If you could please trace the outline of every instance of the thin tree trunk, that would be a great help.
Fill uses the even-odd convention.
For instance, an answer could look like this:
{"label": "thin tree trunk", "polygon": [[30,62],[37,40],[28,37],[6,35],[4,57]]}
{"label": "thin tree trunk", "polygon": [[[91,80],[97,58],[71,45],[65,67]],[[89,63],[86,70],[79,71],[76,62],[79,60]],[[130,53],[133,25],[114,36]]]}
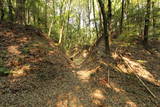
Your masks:
{"label": "thin tree trunk", "polygon": [[48,26],[48,20],[47,22],[48,18],[47,16],[48,12],[47,13],[48,9],[48,0],[45,0],[45,14],[44,12],[45,16],[45,27],[47,30]]}
{"label": "thin tree trunk", "polygon": [[144,29],[143,40],[143,44],[146,49],[148,46],[148,38],[149,30],[150,16],[150,9],[151,5],[149,4],[151,4],[151,0],[147,0],[146,10],[145,17],[145,24]]}
{"label": "thin tree trunk", "polygon": [[98,0],[100,7],[102,15],[103,21],[103,31],[102,35],[105,40],[105,47],[106,51],[105,49],[106,53],[107,55],[110,51],[109,44],[109,37],[108,30],[107,25],[108,27],[107,22],[107,16],[105,11],[104,2],[102,0]]}
{"label": "thin tree trunk", "polygon": [[30,24],[30,9],[28,7],[27,12],[27,24]]}
{"label": "thin tree trunk", "polygon": [[121,12],[121,16],[120,25],[120,35],[123,31],[123,26],[124,14],[124,6],[125,0],[122,0],[122,5],[121,10],[122,8]]}
{"label": "thin tree trunk", "polygon": [[156,25],[156,21],[154,13],[155,14],[154,8],[155,4],[154,0],[152,3],[152,22],[153,32],[153,36],[155,36],[155,32],[157,31],[155,29]]}
{"label": "thin tree trunk", "polygon": [[[100,19],[99,26],[99,35],[103,34],[102,33],[103,25],[102,20],[102,16],[101,12],[100,12],[99,13],[99,21]],[[102,10],[99,9],[99,11],[100,11]]]}
{"label": "thin tree trunk", "polygon": [[109,43],[111,43],[111,36],[112,28],[111,24],[112,18],[112,4],[111,0],[108,0],[108,27],[109,39]]}
{"label": "thin tree trunk", "polygon": [[52,29],[54,19],[52,19],[51,24],[49,28],[48,35],[48,37],[50,37]]}
{"label": "thin tree trunk", "polygon": [[[36,17],[36,25],[38,25],[39,26],[41,24],[41,19],[39,14],[40,8],[38,5],[37,8],[38,11],[35,11],[35,17]],[[44,19],[44,23],[43,23],[44,24],[44,28],[46,31],[47,27],[46,27],[46,18]],[[44,16],[44,17],[46,17]],[[45,15],[45,14],[44,14]]]}
{"label": "thin tree trunk", "polygon": [[[84,20],[80,18],[84,16],[80,16],[83,14],[80,12],[78,12],[78,20],[77,18],[78,22],[78,30],[77,28],[79,37],[81,37],[81,30],[80,32],[81,26],[81,20]],[[79,0],[78,5],[79,8],[81,6],[80,2],[81,4],[81,0]],[[82,21],[83,23],[85,22],[83,21]],[[82,23],[82,25],[83,25],[83,24]]]}
{"label": "thin tree trunk", "polygon": [[10,21],[13,21],[14,19],[13,12],[13,8],[11,0],[7,0],[8,4],[9,13],[8,14]]}
{"label": "thin tree trunk", "polygon": [[[80,31],[81,27],[81,13],[78,13],[78,19],[79,17],[78,24],[79,22],[78,27],[78,31]],[[81,36],[81,32],[79,32],[79,38]]]}
{"label": "thin tree trunk", "polygon": [[88,32],[89,36],[90,38],[91,36],[91,26],[90,28],[91,22],[91,5],[90,1],[92,0],[88,0],[88,8],[87,6],[88,10],[88,21],[89,33]]}
{"label": "thin tree trunk", "polygon": [[72,0],[69,0],[69,6],[68,6],[69,8],[68,12],[69,10],[67,17],[67,36],[69,33],[69,23],[70,19],[71,7]]}
{"label": "thin tree trunk", "polygon": [[51,35],[52,29],[55,22],[55,5],[54,0],[53,1],[53,5],[52,3],[53,7],[53,16],[49,29],[48,33],[48,37],[52,36]]}
{"label": "thin tree trunk", "polygon": [[96,17],[95,4],[94,0],[92,0],[93,10],[94,23],[95,24],[97,39],[99,37],[98,30],[97,22],[96,21]]}
{"label": "thin tree trunk", "polygon": [[3,21],[4,19],[4,14],[5,16],[4,11],[4,1],[2,0],[0,0],[0,13],[1,11],[0,21]]}
{"label": "thin tree trunk", "polygon": [[[139,29],[139,37],[142,38],[143,38],[143,30],[142,23],[139,23],[143,21],[142,16],[141,18],[141,13],[139,11],[138,16],[139,21],[138,19],[139,25],[138,23],[139,27],[136,28]],[[141,10],[140,5],[141,5],[139,1],[138,3],[138,10]]]}
{"label": "thin tree trunk", "polygon": [[24,24],[25,22],[25,4],[26,0],[16,0],[16,21],[20,24]]}
{"label": "thin tree trunk", "polygon": [[63,44],[64,40],[63,42],[64,38],[63,40],[64,36],[64,31],[65,21],[62,15],[63,13],[63,8],[64,6],[63,1],[60,7],[60,22],[59,22],[61,26],[61,28],[59,34],[60,34],[59,41],[58,45],[61,45],[61,48],[63,48]]}
{"label": "thin tree trunk", "polygon": [[60,36],[58,44],[59,46],[62,42],[63,34],[64,30],[64,26],[63,25],[60,31]]}

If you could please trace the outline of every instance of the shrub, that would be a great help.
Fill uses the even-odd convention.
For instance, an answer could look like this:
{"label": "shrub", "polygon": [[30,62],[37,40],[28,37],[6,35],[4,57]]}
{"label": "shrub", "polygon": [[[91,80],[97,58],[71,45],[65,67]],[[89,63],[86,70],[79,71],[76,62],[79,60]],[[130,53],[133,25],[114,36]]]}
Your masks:
{"label": "shrub", "polygon": [[3,66],[0,66],[0,76],[5,76],[9,75],[10,72],[9,69]]}

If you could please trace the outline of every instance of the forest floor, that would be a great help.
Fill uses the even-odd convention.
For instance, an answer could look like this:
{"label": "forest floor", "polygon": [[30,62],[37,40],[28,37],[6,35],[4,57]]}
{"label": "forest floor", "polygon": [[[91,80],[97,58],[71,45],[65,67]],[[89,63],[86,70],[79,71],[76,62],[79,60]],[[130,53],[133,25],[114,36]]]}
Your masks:
{"label": "forest floor", "polygon": [[[43,34],[40,30],[35,28],[31,26],[27,26],[15,25],[9,23],[7,24],[0,24],[0,107],[160,107],[160,42],[156,41],[151,41],[152,50],[148,51],[144,50],[142,46],[134,44],[135,45],[129,45],[125,43],[121,43],[117,42],[111,46],[111,57],[99,57],[94,54],[86,59],[79,67],[79,62],[76,62],[76,60],[73,62],[55,46],[53,42],[46,38],[45,34]],[[2,74],[2,72],[6,71],[6,75]],[[8,76],[7,72],[11,72]]]}

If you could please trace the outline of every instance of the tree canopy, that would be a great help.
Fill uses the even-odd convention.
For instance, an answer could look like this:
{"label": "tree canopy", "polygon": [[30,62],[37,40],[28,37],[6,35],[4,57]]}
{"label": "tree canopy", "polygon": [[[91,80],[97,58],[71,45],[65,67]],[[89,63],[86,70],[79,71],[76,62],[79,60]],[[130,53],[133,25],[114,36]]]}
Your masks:
{"label": "tree canopy", "polygon": [[[148,38],[152,38],[156,37],[159,38],[159,14],[160,16],[159,9],[159,4],[160,4],[159,0],[103,0],[104,7],[104,12],[100,10],[99,1],[95,0],[0,0],[1,9],[0,9],[1,21],[9,21],[26,25],[33,25],[43,29],[44,32],[48,33],[49,37],[59,41],[59,44],[62,44],[63,49],[67,50],[77,45],[92,45],[101,35],[103,30],[102,26],[104,26],[102,22],[108,22],[110,27],[106,28],[110,38],[115,37],[126,41],[137,38],[140,38],[146,42],[147,42]],[[106,19],[102,18],[103,13],[107,13],[105,14]]]}

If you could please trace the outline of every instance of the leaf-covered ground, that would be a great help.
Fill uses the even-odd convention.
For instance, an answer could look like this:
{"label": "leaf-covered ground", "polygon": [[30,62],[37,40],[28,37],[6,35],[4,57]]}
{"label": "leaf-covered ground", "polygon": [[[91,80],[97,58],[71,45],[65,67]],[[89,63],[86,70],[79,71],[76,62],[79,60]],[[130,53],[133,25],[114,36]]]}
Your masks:
{"label": "leaf-covered ground", "polygon": [[[103,58],[99,57],[94,54],[86,60],[80,67],[74,66],[77,65],[72,63],[58,48],[54,46],[54,42],[50,41],[40,30],[35,28],[31,26],[24,26],[13,24],[8,23],[6,24],[0,24],[0,72],[7,72],[5,73],[0,73],[0,107],[160,107],[160,88],[159,84],[160,76],[160,55],[159,42],[153,42],[152,45],[153,46],[151,52],[145,51],[142,46],[137,45],[133,46],[128,46],[116,43],[112,47],[112,58]],[[154,98],[153,96],[146,88],[141,82],[141,79],[149,89],[156,97]],[[140,80],[136,76],[140,77]]]}

